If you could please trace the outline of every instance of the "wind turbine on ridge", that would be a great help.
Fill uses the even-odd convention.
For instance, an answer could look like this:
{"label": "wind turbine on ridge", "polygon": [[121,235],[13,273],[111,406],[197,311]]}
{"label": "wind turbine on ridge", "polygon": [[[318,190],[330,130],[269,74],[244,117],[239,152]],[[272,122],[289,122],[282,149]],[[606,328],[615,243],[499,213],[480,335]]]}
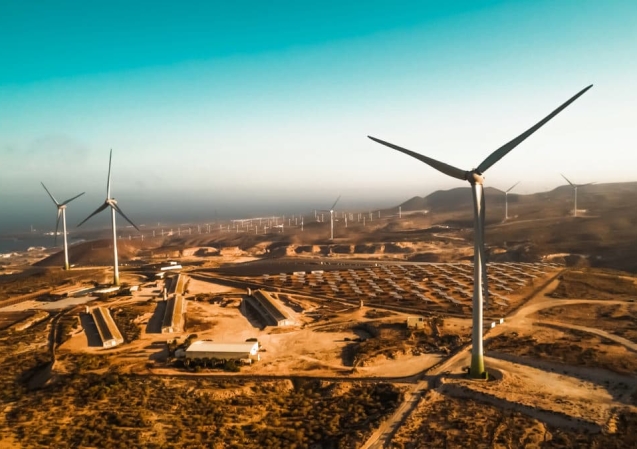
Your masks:
{"label": "wind turbine on ridge", "polygon": [[[340,199],[341,196],[340,193],[336,200],[332,206],[329,210],[330,214],[330,227],[331,231],[330,236],[330,240],[333,240],[334,222],[334,209],[336,205]],[[318,210],[321,211],[329,211],[327,210]]]}
{"label": "wind turbine on ridge", "polygon": [[575,184],[573,183],[569,180],[562,174],[560,175],[573,187],[574,191],[574,203],[573,216],[577,218],[577,191],[578,187],[582,187],[594,184],[594,182],[583,184]]}
{"label": "wind turbine on ridge", "polygon": [[474,215],[474,285],[472,306],[473,318],[471,363],[469,373],[471,377],[480,378],[484,376],[483,335],[483,292],[488,295],[486,264],[486,257],[484,245],[485,210],[485,200],[483,192],[484,172],[526,139],[592,87],[591,84],[576,94],[539,122],[520,135],[493,152],[475,168],[466,171],[371,136],[367,136],[374,141],[415,158],[448,176],[470,183],[472,192]]}
{"label": "wind turbine on ridge", "polygon": [[78,227],[100,212],[109,207],[111,208],[112,227],[113,235],[114,270],[114,285],[119,285],[118,255],[117,250],[116,220],[115,217],[117,212],[139,232],[141,232],[137,226],[126,216],[118,205],[116,200],[111,197],[111,190],[110,186],[111,182],[111,173],[112,151],[111,148],[109,159],[109,166],[107,182],[107,193],[105,202],[84,220],[78,224]]}
{"label": "wind turbine on ridge", "polygon": [[341,196],[340,193],[338,197],[330,209],[330,218],[331,222],[330,229],[331,229],[330,240],[333,240],[334,222],[334,209],[336,205],[340,199]]}
{"label": "wind turbine on ridge", "polygon": [[505,221],[508,220],[508,195],[511,190],[517,186],[520,182],[521,181],[519,181],[515,183],[515,184],[505,191],[498,189],[496,190],[499,190],[505,194]]}
{"label": "wind turbine on ridge", "polygon": [[65,213],[68,202],[69,203],[75,199],[83,195],[86,192],[83,192],[59,204],[57,201],[43,183],[42,181],[41,183],[43,187],[51,199],[57,207],[57,218],[55,232],[54,244],[57,245],[57,238],[60,220],[62,217],[63,229],[63,237],[65,270],[69,270],[70,268],[68,256],[67,233],[66,222],[66,217]]}

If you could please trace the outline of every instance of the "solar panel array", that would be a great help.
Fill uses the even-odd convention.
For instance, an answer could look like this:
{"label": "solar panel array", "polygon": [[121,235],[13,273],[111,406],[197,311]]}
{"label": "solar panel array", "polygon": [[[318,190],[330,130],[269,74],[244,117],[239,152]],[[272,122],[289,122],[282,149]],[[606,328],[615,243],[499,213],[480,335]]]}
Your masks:
{"label": "solar panel array", "polygon": [[[392,303],[412,308],[444,308],[465,306],[471,309],[473,286],[473,263],[424,263],[422,264],[388,265],[382,264],[361,269],[351,269],[336,271],[313,271],[309,272],[281,273],[277,275],[263,275],[261,281],[268,286],[291,289],[307,295],[318,295],[350,300],[362,300],[371,304],[385,304]],[[505,307],[509,305],[509,297],[530,284],[532,280],[545,276],[562,267],[552,263],[488,263],[489,295],[494,306]]]}

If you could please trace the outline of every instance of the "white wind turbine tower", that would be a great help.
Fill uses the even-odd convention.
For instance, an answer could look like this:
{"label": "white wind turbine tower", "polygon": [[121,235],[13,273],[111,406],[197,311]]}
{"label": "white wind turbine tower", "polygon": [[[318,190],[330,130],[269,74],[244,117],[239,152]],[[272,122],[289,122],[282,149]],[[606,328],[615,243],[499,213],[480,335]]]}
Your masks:
{"label": "white wind turbine tower", "polygon": [[594,182],[583,184],[575,184],[573,183],[569,180],[562,174],[560,175],[573,187],[574,191],[574,205],[573,216],[577,218],[577,191],[578,187],[582,187],[594,184]]}
{"label": "white wind turbine tower", "polygon": [[331,231],[330,236],[330,240],[333,240],[334,222],[334,209],[336,205],[340,199],[341,195],[339,193],[339,195],[329,211],[330,213],[330,227]]}
{"label": "white wind turbine tower", "polygon": [[[330,214],[330,230],[331,228],[330,236],[330,240],[333,240],[334,220],[334,209],[336,205],[340,199],[341,196],[340,193],[336,200],[332,206],[329,210],[325,209],[315,209],[315,216],[318,220],[318,216],[317,212],[329,212]],[[323,213],[321,213],[321,218],[320,222],[324,222],[323,217]]]}
{"label": "white wind turbine tower", "polygon": [[57,245],[57,238],[60,220],[62,217],[63,229],[63,237],[65,270],[69,270],[70,268],[68,256],[67,233],[66,222],[65,210],[66,212],[66,205],[72,201],[85,193],[84,192],[61,203],[58,203],[57,201],[42,182],[41,183],[47,193],[55,204],[57,208],[57,217],[55,233],[54,244]]}
{"label": "white wind turbine tower", "polygon": [[369,136],[372,140],[413,157],[447,175],[457,179],[469,182],[472,190],[474,214],[474,286],[472,306],[473,316],[472,343],[472,350],[470,372],[470,377],[479,378],[484,376],[483,339],[483,292],[488,293],[485,252],[484,245],[485,203],[483,192],[483,173],[536,131],[587,91],[593,86],[590,85],[579,92],[538,123],[492,153],[474,169],[466,171],[398,146]]}
{"label": "white wind turbine tower", "polygon": [[508,220],[508,195],[511,190],[517,186],[520,182],[521,181],[517,181],[512,187],[511,186],[508,190],[504,191],[505,195],[505,221]]}
{"label": "white wind turbine tower", "polygon": [[126,216],[118,205],[116,200],[111,197],[110,183],[111,179],[111,172],[112,150],[111,148],[109,159],[109,168],[107,182],[107,194],[105,202],[77,226],[80,226],[92,217],[110,206],[111,210],[112,225],[113,237],[114,268],[114,285],[119,285],[119,278],[118,261],[117,246],[116,223],[115,217],[117,212],[139,232],[141,232],[137,226]]}

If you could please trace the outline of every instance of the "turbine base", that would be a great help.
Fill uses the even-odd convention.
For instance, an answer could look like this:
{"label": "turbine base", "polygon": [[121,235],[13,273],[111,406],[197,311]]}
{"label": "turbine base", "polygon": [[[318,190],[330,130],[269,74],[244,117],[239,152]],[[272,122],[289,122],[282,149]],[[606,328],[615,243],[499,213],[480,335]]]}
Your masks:
{"label": "turbine base", "polygon": [[478,355],[472,355],[471,366],[469,371],[469,375],[471,378],[480,379],[484,378],[485,369],[484,366],[484,358],[482,354]]}

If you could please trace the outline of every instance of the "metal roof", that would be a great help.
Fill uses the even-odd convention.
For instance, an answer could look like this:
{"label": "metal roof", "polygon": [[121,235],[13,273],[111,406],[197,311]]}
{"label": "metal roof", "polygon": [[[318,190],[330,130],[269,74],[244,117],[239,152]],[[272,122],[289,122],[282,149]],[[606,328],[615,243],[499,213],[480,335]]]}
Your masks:
{"label": "metal roof", "polygon": [[194,341],[185,352],[200,352],[198,351],[207,352],[234,353],[249,353],[254,349],[256,344],[258,350],[258,342],[225,342],[203,341]]}

